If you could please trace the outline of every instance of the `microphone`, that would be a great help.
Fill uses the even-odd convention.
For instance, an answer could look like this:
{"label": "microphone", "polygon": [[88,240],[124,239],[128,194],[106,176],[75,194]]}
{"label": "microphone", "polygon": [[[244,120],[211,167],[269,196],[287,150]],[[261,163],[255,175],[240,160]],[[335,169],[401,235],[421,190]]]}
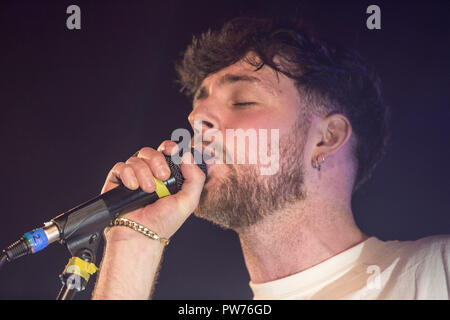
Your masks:
{"label": "microphone", "polygon": [[[43,228],[38,228],[24,234],[21,239],[15,242],[4,250],[0,262],[0,267],[7,261],[13,261],[23,256],[41,251],[50,244],[56,241],[60,241],[63,245],[66,242],[77,238],[106,228],[113,220],[126,213],[145,206],[154,202],[163,197],[174,194],[180,190],[184,180],[179,166],[172,161],[171,156],[164,155],[169,166],[171,173],[170,178],[164,181],[154,178],[156,184],[156,188],[155,192],[147,193],[140,188],[136,190],[131,190],[127,188],[122,184],[115,188],[63,213],[44,224]],[[202,159],[200,164],[197,164],[202,171],[207,175],[207,170],[202,155],[197,150],[191,149],[195,159]]]}

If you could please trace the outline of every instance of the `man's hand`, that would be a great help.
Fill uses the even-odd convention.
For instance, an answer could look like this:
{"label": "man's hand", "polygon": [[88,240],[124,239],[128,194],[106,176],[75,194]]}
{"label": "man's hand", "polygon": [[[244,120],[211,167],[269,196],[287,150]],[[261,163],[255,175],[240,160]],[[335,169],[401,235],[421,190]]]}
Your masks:
{"label": "man's hand", "polygon": [[[147,299],[150,295],[151,291],[163,250],[163,245],[157,241],[150,239],[139,233],[127,227],[113,227],[105,232],[106,244],[105,253],[92,299]],[[157,233],[160,237],[169,238],[173,235],[195,209],[198,204],[203,185],[206,177],[199,167],[194,164],[194,160],[191,154],[187,153],[182,157],[181,171],[185,180],[180,191],[175,194],[163,198],[145,207],[128,213],[125,217],[138,223]],[[150,193],[155,191],[154,177],[160,180],[167,180],[170,176],[170,170],[163,154],[170,155],[178,151],[176,143],[171,141],[164,141],[157,150],[150,148],[142,148],[136,157],[132,157],[124,163],[120,162],[115,165],[109,173],[101,193],[109,191],[122,183],[128,188],[134,190],[138,188]]]}

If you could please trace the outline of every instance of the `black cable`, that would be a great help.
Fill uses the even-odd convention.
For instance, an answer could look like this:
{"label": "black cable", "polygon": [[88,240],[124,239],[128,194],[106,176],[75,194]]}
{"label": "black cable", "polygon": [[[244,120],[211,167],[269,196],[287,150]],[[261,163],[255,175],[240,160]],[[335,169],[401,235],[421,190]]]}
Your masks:
{"label": "black cable", "polygon": [[2,268],[5,263],[6,265],[7,259],[7,255],[4,253],[3,253],[0,258],[0,269]]}

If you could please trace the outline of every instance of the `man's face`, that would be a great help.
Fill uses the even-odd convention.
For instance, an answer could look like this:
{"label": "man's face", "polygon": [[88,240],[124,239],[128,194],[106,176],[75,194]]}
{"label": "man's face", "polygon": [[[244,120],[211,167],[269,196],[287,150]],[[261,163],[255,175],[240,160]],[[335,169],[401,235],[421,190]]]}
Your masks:
{"label": "man's face", "polygon": [[[288,204],[304,198],[303,183],[303,150],[309,125],[307,117],[303,115],[299,93],[292,80],[281,74],[276,74],[274,70],[266,66],[256,72],[255,67],[242,60],[205,78],[194,96],[193,110],[189,116],[189,121],[198,132],[200,122],[203,136],[210,132],[220,132],[223,140],[215,139],[216,147],[223,151],[222,164],[208,165],[208,175],[198,208],[194,214],[226,228],[237,229],[251,226],[273,212],[282,209]],[[267,155],[274,151],[274,142],[273,130],[278,130],[279,140],[279,164],[274,164],[277,170],[273,174],[261,175],[261,168],[268,165],[262,163],[262,158],[257,157],[256,163],[249,164],[250,153],[258,154],[261,147],[260,135],[265,129],[267,134]],[[241,149],[235,142],[234,148],[230,143],[232,139],[226,139],[229,129],[242,129],[242,133],[251,130],[257,134],[257,147],[249,147],[250,139],[245,140],[247,148]],[[236,164],[238,156],[246,160],[245,164]],[[232,163],[225,157],[233,153]],[[205,141],[204,146],[209,144]]]}

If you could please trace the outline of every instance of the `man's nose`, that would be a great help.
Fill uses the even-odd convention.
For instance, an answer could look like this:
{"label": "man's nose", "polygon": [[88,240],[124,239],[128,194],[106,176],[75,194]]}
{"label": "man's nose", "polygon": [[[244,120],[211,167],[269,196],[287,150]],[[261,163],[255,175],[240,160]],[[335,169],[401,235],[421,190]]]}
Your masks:
{"label": "man's nose", "polygon": [[204,132],[209,129],[219,129],[219,120],[217,112],[213,112],[212,107],[205,104],[207,103],[202,103],[195,107],[188,117],[188,120],[193,128],[195,133],[200,133],[195,131],[201,130]]}

